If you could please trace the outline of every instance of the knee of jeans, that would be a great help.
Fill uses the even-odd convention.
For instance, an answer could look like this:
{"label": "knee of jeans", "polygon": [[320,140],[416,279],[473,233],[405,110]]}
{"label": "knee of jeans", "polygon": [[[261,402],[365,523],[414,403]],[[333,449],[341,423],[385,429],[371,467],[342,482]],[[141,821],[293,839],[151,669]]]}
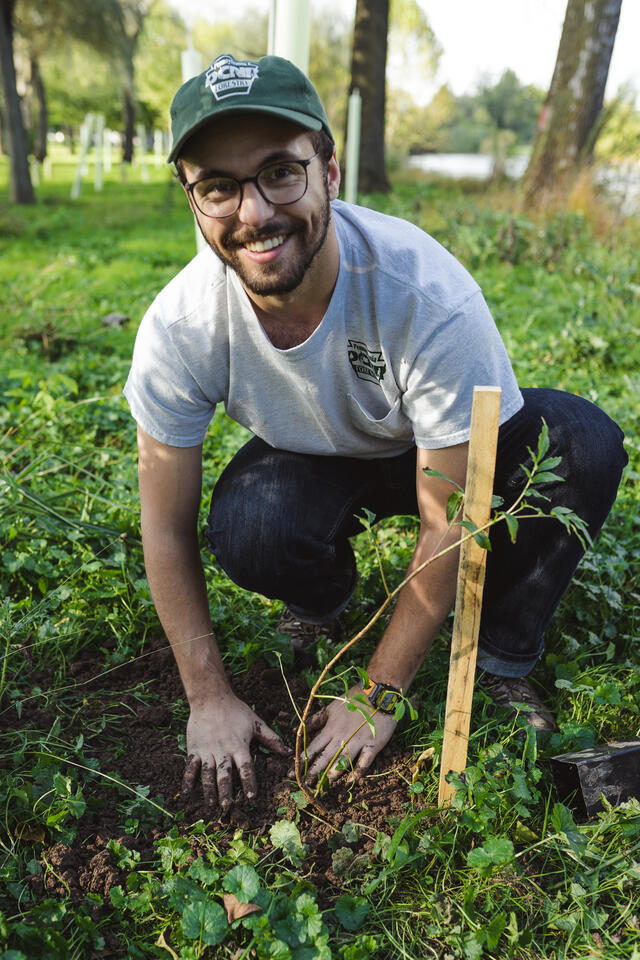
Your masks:
{"label": "knee of jeans", "polygon": [[264,508],[260,509],[255,503],[240,512],[237,504],[233,513],[213,497],[206,534],[210,548],[220,566],[235,583],[244,588],[267,595],[277,595],[288,579],[302,575],[317,576],[324,563],[330,563],[334,552],[332,545],[315,539],[308,531],[293,528],[280,514],[274,515]]}
{"label": "knee of jeans", "polygon": [[610,417],[597,407],[593,406],[590,419],[581,432],[574,433],[572,440],[575,461],[587,475],[591,483],[602,483],[605,488],[612,487],[617,488],[623,470],[629,459],[624,446],[624,434],[617,424]]}

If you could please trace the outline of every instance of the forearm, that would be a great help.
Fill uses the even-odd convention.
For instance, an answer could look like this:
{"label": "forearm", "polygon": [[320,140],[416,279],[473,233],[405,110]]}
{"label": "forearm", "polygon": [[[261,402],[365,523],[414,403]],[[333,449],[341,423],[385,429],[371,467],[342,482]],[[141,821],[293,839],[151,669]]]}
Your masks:
{"label": "forearm", "polygon": [[212,629],[205,580],[196,533],[180,535],[167,531],[145,530],[143,525],[143,543],[147,576],[156,609],[166,635],[172,648],[190,706],[227,691],[229,687],[222,661]]}
{"label": "forearm", "polygon": [[[400,591],[394,612],[388,627],[367,666],[367,671],[374,680],[390,684],[406,691],[429,650],[436,635],[454,602],[459,551],[457,547],[435,560],[419,573]],[[443,539],[442,531],[428,530],[422,533],[407,572],[407,577],[422,564],[444,548],[457,542],[461,533],[457,527],[447,532]]]}

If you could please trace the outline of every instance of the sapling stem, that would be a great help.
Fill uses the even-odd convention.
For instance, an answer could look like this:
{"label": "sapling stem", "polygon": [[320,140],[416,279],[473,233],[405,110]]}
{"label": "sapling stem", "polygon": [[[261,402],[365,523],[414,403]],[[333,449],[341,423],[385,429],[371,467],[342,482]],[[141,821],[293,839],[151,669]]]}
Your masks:
{"label": "sapling stem", "polygon": [[[539,464],[544,460],[548,447],[548,433],[544,421],[537,452],[527,449],[533,461],[532,469],[523,468],[527,478],[523,489],[508,509],[495,514],[488,519],[486,523],[468,532],[455,542],[434,553],[405,577],[401,583],[389,593],[378,609],[366,624],[352,639],[345,643],[330,661],[325,665],[310,692],[301,717],[298,711],[296,712],[300,720],[296,736],[295,751],[295,774],[298,785],[308,802],[318,808],[328,817],[328,812],[304,784],[308,765],[306,753],[306,723],[318,690],[329,672],[348,650],[352,648],[371,628],[379,619],[393,600],[405,586],[437,559],[454,550],[458,550],[462,544],[484,533],[498,523],[510,517],[516,520],[535,518],[543,519],[561,519],[556,515],[544,514],[541,510],[525,502],[526,495],[534,484]],[[568,526],[581,539],[581,532],[589,540],[588,532],[579,517],[572,512],[564,514],[563,525]],[[345,747],[346,742],[334,756],[321,775],[326,776]],[[455,524],[462,505],[451,520],[439,543],[441,543]],[[301,770],[301,754],[305,757],[304,776]],[[534,512],[517,514],[520,509]],[[363,727],[364,721],[349,739]]]}

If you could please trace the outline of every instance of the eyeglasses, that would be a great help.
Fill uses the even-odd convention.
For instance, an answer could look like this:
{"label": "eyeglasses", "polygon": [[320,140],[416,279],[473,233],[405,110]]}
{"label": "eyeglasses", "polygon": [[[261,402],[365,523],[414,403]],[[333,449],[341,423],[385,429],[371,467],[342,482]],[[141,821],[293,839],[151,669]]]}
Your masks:
{"label": "eyeglasses", "polygon": [[310,159],[293,161],[281,161],[263,166],[254,177],[248,177],[241,180],[225,176],[209,176],[193,182],[184,184],[185,189],[190,193],[197,208],[204,216],[222,219],[232,216],[241,206],[243,195],[243,184],[254,183],[264,200],[273,205],[284,205],[296,202],[304,196],[308,186],[308,177],[307,166],[320,154],[316,153]]}

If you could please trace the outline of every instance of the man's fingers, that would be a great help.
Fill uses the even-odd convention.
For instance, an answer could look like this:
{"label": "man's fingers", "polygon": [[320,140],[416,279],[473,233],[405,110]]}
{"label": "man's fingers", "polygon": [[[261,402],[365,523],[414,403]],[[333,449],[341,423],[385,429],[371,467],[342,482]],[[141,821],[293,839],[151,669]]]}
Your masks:
{"label": "man's fingers", "polygon": [[257,780],[254,766],[250,758],[243,759],[237,758],[236,763],[239,772],[244,794],[247,799],[253,799],[257,793]]}
{"label": "man's fingers", "polygon": [[224,812],[231,806],[233,798],[232,793],[232,776],[233,764],[230,756],[224,756],[222,760],[217,763],[217,783],[219,804]]}
{"label": "man's fingers", "polygon": [[185,798],[190,795],[194,787],[201,764],[201,759],[198,755],[190,754],[188,757],[183,776],[181,787],[181,795]]}
{"label": "man's fingers", "polygon": [[280,737],[263,721],[257,718],[254,729],[254,738],[265,747],[282,756],[290,756],[292,752],[290,748],[286,746]]}
{"label": "man's fingers", "polygon": [[336,758],[337,745],[332,743],[316,756],[315,762],[312,765],[309,770],[307,779],[314,780],[319,777],[335,757],[335,763],[327,774],[330,783],[341,774],[342,770],[336,770],[335,765],[343,755],[341,752]]}
{"label": "man's fingers", "polygon": [[215,807],[217,803],[216,768],[215,763],[211,764],[204,762],[201,767],[201,777],[204,799],[206,806]]}
{"label": "man's fingers", "polygon": [[369,768],[382,747],[376,747],[369,745],[365,745],[360,752],[358,759],[350,779],[354,781],[361,779]]}
{"label": "man's fingers", "polygon": [[318,731],[326,724],[327,718],[327,708],[323,708],[312,716],[306,723],[307,731],[313,733]]}

